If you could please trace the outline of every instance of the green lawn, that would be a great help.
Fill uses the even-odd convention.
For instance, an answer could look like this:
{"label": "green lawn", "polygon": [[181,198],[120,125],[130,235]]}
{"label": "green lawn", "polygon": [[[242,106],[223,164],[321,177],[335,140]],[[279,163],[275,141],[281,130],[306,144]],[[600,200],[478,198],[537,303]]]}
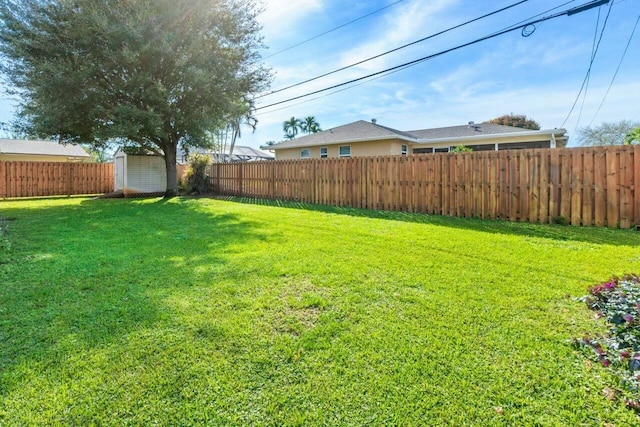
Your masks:
{"label": "green lawn", "polygon": [[601,391],[615,380],[599,366],[590,366],[570,343],[596,327],[593,314],[573,298],[584,295],[587,287],[617,274],[640,271],[640,233],[633,231],[534,225],[241,200],[182,199],[119,200],[63,199],[0,201],[0,215],[6,217],[12,253],[0,255],[0,425],[530,425],[633,425],[639,419],[619,401],[608,401]]}

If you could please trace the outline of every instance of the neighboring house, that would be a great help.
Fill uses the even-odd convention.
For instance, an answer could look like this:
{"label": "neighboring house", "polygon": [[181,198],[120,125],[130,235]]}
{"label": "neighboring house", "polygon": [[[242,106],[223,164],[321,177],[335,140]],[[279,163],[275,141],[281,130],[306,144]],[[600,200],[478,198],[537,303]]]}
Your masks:
{"label": "neighboring house", "polygon": [[407,131],[402,131],[379,125],[373,120],[369,122],[363,120],[276,144],[270,147],[275,151],[276,160],[287,160],[305,158],[326,158],[416,154],[446,152],[453,150],[457,146],[463,145],[477,151],[535,148],[553,148],[566,146],[568,138],[565,129],[531,130],[507,126],[484,123],[478,124],[471,122],[467,125]]}
{"label": "neighboring house", "polygon": [[0,161],[33,161],[56,162],[91,162],[91,157],[82,147],[74,145],[62,145],[55,142],[47,141],[0,139]]}
{"label": "neighboring house", "polygon": [[[231,156],[227,153],[223,153],[213,150],[198,148],[191,151],[191,153],[205,154],[211,157],[212,162],[244,162],[263,161],[274,160],[274,155],[268,152],[246,146],[240,146],[236,145]],[[179,148],[177,155],[177,162],[183,164],[187,163],[188,154],[183,150]]]}

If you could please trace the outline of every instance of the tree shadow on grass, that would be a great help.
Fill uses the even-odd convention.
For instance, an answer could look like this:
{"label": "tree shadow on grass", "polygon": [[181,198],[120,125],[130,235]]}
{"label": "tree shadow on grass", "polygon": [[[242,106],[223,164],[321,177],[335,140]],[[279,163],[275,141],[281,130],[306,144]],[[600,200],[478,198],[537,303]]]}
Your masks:
{"label": "tree shadow on grass", "polygon": [[568,241],[572,241],[619,246],[635,246],[640,245],[640,233],[634,230],[625,230],[604,228],[568,226],[549,224],[537,224],[473,218],[461,218],[429,214],[371,210],[357,208],[310,204],[304,202],[288,201],[229,196],[222,196],[215,199],[239,203],[298,209],[358,217],[418,223],[490,233],[503,234]]}
{"label": "tree shadow on grass", "polygon": [[256,239],[264,239],[257,225],[233,214],[217,214],[190,200],[88,200],[37,209],[30,206],[23,210],[14,205],[10,210],[17,219],[10,230],[17,239],[10,262],[0,266],[0,373],[0,395],[6,395],[21,384],[21,374],[12,372],[36,364],[47,370],[62,369],[66,359],[82,349],[108,347],[135,330],[151,329],[172,319],[174,314],[167,300],[178,290],[195,286],[215,286],[215,272],[225,268],[229,261],[229,245],[248,244]]}

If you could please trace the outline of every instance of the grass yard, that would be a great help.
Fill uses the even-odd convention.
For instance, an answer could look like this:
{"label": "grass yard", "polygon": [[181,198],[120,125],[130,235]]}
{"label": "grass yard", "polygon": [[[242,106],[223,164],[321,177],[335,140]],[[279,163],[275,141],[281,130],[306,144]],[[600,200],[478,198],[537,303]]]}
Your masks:
{"label": "grass yard", "polygon": [[640,272],[640,232],[522,224],[277,203],[203,199],[93,200],[86,197],[0,202],[0,214],[16,220],[5,221],[12,252],[0,255],[0,425],[589,425],[637,425],[639,418],[619,401],[606,400],[602,390],[615,380],[600,366],[590,365],[570,342],[597,327],[592,313],[574,298],[585,294],[588,286],[627,272]]}

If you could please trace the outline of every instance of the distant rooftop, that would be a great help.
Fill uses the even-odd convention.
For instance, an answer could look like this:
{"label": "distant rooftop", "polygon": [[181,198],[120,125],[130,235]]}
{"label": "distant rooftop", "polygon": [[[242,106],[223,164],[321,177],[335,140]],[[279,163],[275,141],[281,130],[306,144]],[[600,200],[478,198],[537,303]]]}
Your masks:
{"label": "distant rooftop", "polygon": [[[234,145],[233,153],[230,159],[232,161],[244,161],[267,160],[274,160],[275,156],[271,153],[261,150],[246,146]],[[211,156],[214,161],[217,161],[223,159],[228,160],[228,148],[226,153],[217,153],[215,150],[199,148],[195,148],[190,151],[193,153],[205,154]],[[186,152],[179,147],[177,154],[177,158],[178,162],[186,162]]]}
{"label": "distant rooftop", "polygon": [[91,156],[81,147],[76,145],[64,145],[49,141],[24,140],[6,139],[0,139],[0,154],[43,155],[73,157],[80,157],[87,158]]}

